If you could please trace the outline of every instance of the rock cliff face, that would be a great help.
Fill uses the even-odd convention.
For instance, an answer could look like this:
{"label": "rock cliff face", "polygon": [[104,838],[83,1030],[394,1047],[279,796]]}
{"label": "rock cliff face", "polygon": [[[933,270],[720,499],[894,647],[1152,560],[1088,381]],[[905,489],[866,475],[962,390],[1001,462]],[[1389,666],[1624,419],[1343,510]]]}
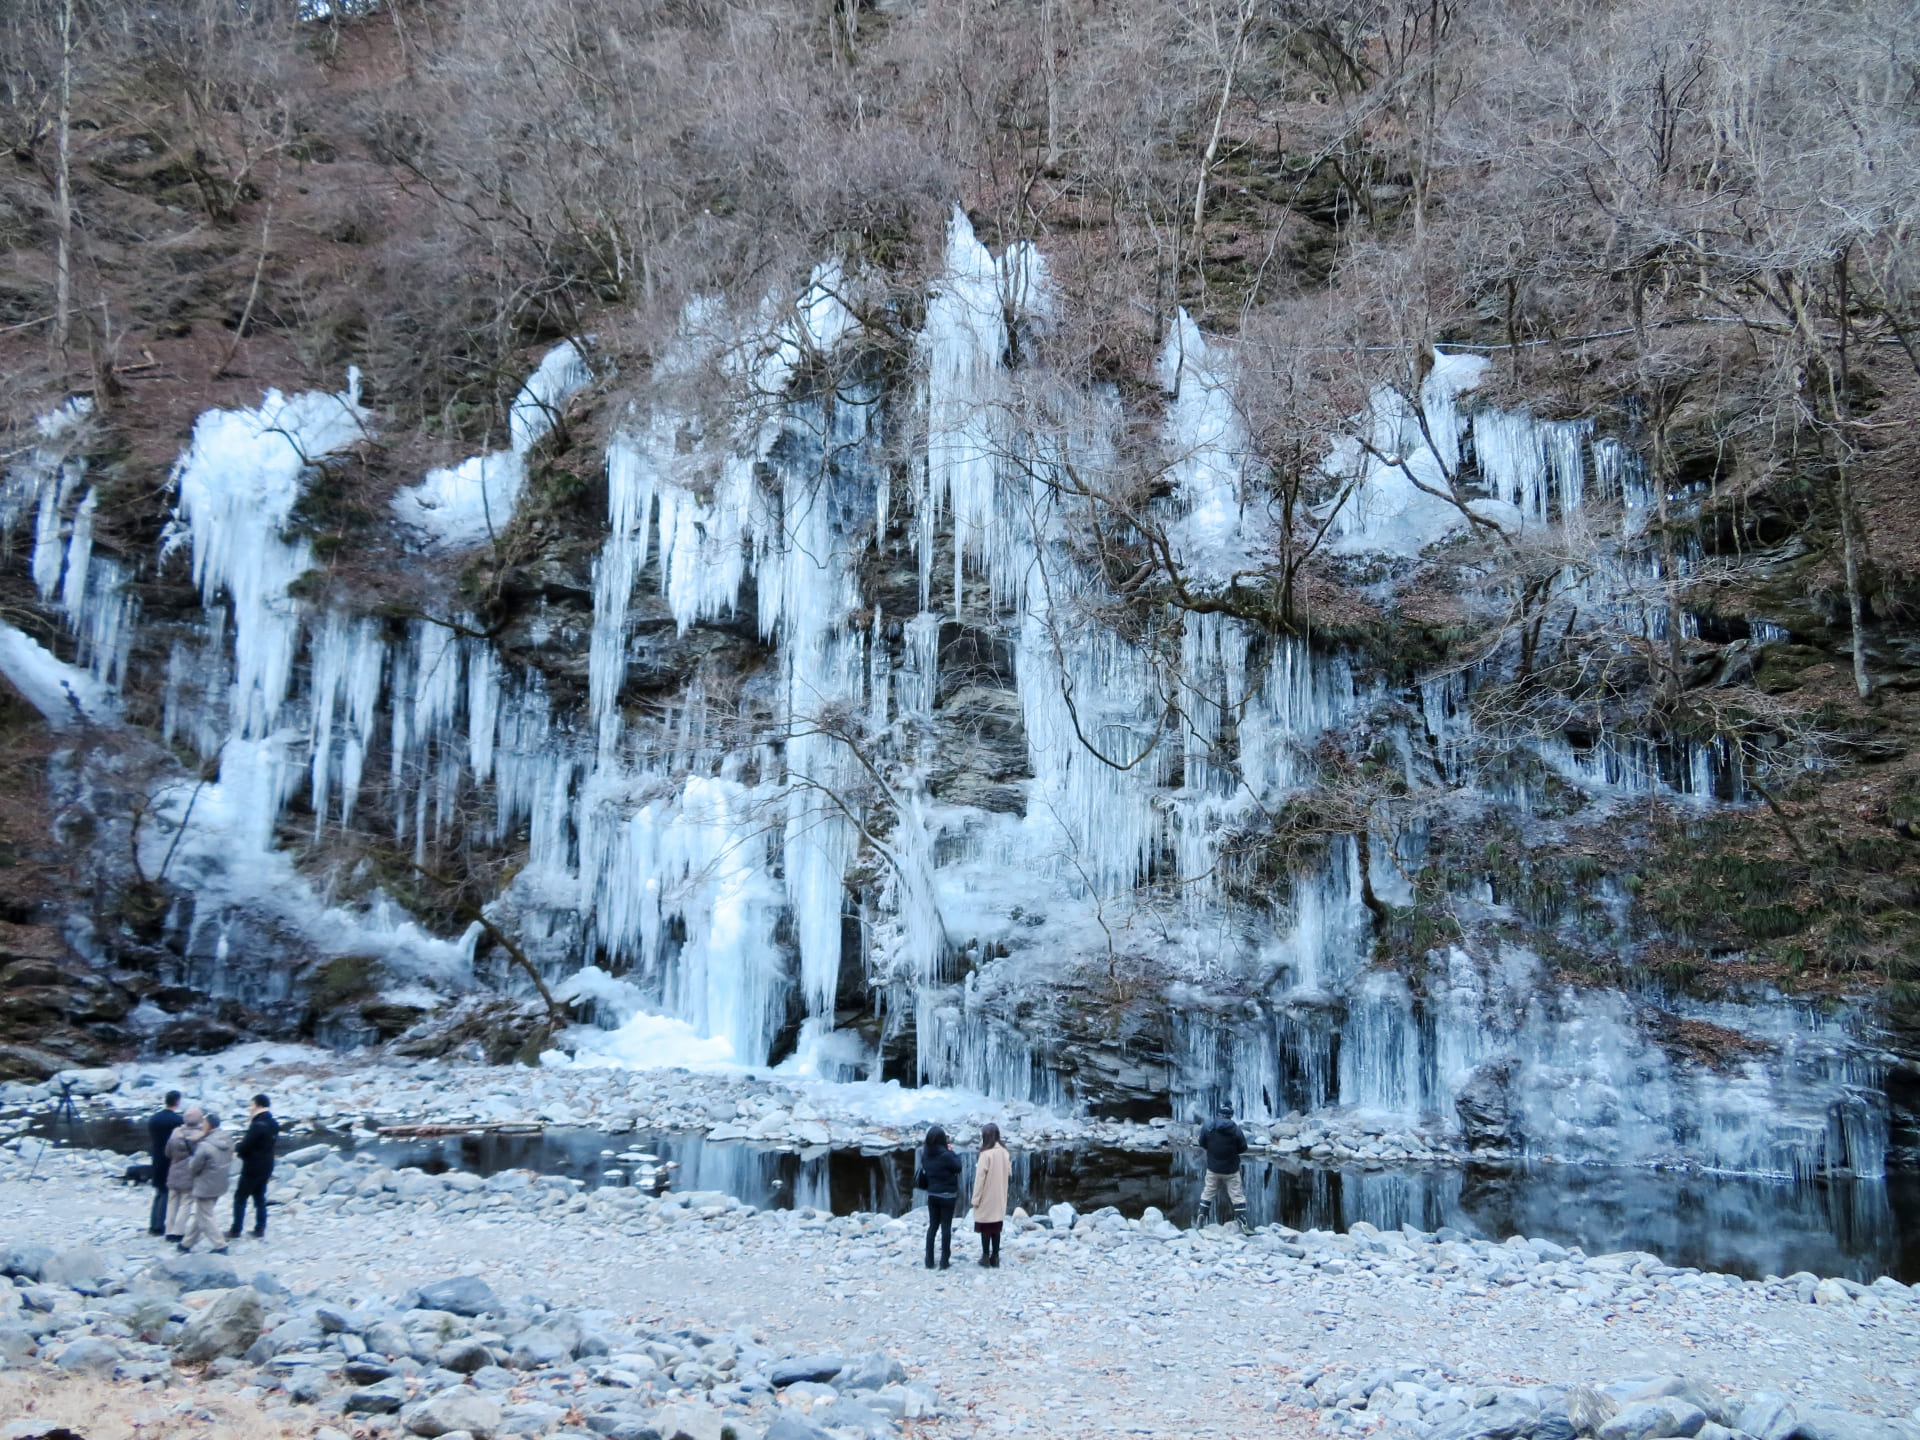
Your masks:
{"label": "rock cliff face", "polygon": [[[1801,934],[1809,846],[1895,847],[1882,895],[1819,922],[1897,948],[1905,793],[1870,777],[1877,812],[1830,836],[1789,815],[1796,778],[1861,745],[1903,755],[1896,714],[1817,738],[1752,698],[1789,693],[1834,660],[1832,626],[1749,585],[1738,615],[1649,602],[1706,554],[1677,552],[1650,517],[1665,510],[1619,417],[1547,422],[1479,397],[1487,362],[1466,351],[1432,354],[1418,396],[1381,392],[1319,462],[1328,498],[1291,510],[1251,454],[1232,346],[1175,317],[1151,395],[1065,382],[1032,357],[1054,314],[1040,255],[1024,245],[993,256],[958,213],[905,360],[856,315],[861,279],[824,265],[801,296],[751,317],[691,309],[650,390],[618,405],[586,341],[550,348],[513,404],[507,446],[425,475],[368,509],[357,473],[382,424],[356,383],[201,415],[146,550],[96,553],[93,518],[125,488],[99,465],[110,429],[74,406],[49,417],[6,481],[4,515],[47,646],[8,626],[0,667],[55,731],[47,821],[86,887],[7,920],[4,1063],[26,1073],[144,1043],[183,1049],[299,1029],[345,1044],[392,1038],[465,991],[543,992],[538,1012],[506,1006],[512,1034],[449,1036],[498,1058],[555,1044],[588,1058],[784,1062],[837,1078],[885,1077],[1144,1118],[1231,1102],[1256,1119],[1330,1107],[1445,1120],[1474,1145],[1614,1163],[1683,1162],[1765,1173],[1879,1175],[1910,1126],[1911,1069],[1873,994],[1812,984],[1774,941]],[[1580,628],[1618,691],[1647,685],[1646,652],[1674,655],[1720,723],[1662,732],[1601,697],[1540,704],[1545,651]],[[1276,609],[1260,575],[1304,531],[1324,542],[1323,608]],[[1086,478],[1140,464],[1152,482],[1124,506]],[[359,504],[346,548],[324,516]]]}

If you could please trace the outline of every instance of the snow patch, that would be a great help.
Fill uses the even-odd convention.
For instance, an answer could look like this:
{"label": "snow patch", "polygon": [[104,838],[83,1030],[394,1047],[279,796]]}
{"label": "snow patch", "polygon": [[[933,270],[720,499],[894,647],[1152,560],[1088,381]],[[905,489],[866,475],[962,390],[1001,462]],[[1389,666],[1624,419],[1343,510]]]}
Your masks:
{"label": "snow patch", "polygon": [[431,470],[420,484],[401,490],[390,502],[394,515],[436,550],[461,550],[492,541],[510,524],[526,480],[526,456],[554,427],[568,400],[592,382],[592,373],[580,349],[570,340],[550,350],[515,398],[509,412],[509,449],[469,458],[456,466]]}

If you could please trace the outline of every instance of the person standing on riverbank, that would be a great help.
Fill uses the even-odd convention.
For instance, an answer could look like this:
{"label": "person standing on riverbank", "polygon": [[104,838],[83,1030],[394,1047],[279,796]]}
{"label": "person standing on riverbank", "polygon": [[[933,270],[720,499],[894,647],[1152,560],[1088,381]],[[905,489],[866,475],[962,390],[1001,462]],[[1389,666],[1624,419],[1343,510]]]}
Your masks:
{"label": "person standing on riverbank", "polygon": [[999,1127],[990,1122],[982,1126],[980,1151],[975,1163],[975,1174],[971,1202],[975,1230],[981,1241],[981,1267],[998,1268],[1000,1261],[1000,1243],[1005,1218],[1011,1171],[1010,1153],[1002,1142]]}
{"label": "person standing on riverbank", "polygon": [[273,1172],[279,1126],[270,1109],[270,1099],[265,1093],[258,1093],[251,1099],[248,1128],[234,1149],[241,1163],[240,1178],[234,1194],[232,1224],[227,1233],[227,1239],[238,1239],[243,1230],[248,1200],[252,1200],[255,1212],[254,1239],[265,1239],[267,1205],[266,1188]]}
{"label": "person standing on riverbank", "polygon": [[925,1250],[925,1268],[935,1268],[935,1240],[937,1234],[941,1242],[939,1268],[944,1270],[950,1267],[952,1224],[957,1203],[962,1166],[958,1157],[951,1149],[944,1129],[934,1125],[927,1131],[921,1155],[914,1188],[926,1190],[928,1206],[928,1225]]}
{"label": "person standing on riverbank", "polygon": [[151,1181],[155,1193],[150,1210],[149,1233],[156,1236],[165,1235],[170,1193],[168,1185],[169,1166],[168,1143],[172,1135],[184,1122],[179,1107],[182,1097],[176,1089],[166,1093],[163,1108],[153,1114],[147,1121],[150,1145]]}
{"label": "person standing on riverbank", "polygon": [[166,1142],[168,1206],[164,1227],[164,1238],[177,1244],[181,1241],[191,1215],[193,1178],[190,1168],[193,1147],[204,1132],[204,1114],[198,1106],[186,1110],[179,1125],[173,1129]]}
{"label": "person standing on riverbank", "polygon": [[206,1116],[206,1131],[194,1144],[188,1168],[192,1178],[192,1211],[184,1235],[179,1243],[182,1250],[190,1252],[202,1235],[212,1243],[212,1253],[226,1253],[227,1247],[215,1215],[217,1205],[226,1194],[231,1175],[234,1150],[234,1138],[221,1128],[218,1115],[210,1112]]}
{"label": "person standing on riverbank", "polygon": [[1225,1224],[1226,1218],[1219,1196],[1232,1204],[1232,1217],[1243,1233],[1251,1234],[1241,1173],[1241,1159],[1248,1147],[1245,1134],[1234,1120],[1232,1106],[1224,1102],[1217,1107],[1215,1119],[1200,1132],[1199,1142],[1206,1155],[1207,1170],[1200,1203],[1199,1226],[1205,1226],[1212,1219]]}

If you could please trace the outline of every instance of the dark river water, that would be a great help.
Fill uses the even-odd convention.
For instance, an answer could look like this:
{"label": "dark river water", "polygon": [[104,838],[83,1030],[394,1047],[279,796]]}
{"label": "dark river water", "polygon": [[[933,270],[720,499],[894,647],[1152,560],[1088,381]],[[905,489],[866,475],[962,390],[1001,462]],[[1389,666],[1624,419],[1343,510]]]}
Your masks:
{"label": "dark river water", "polygon": [[[1490,1167],[1411,1166],[1361,1170],[1250,1158],[1243,1171],[1255,1223],[1276,1220],[1298,1229],[1344,1230],[1357,1221],[1434,1231],[1444,1226],[1495,1241],[1517,1234],[1581,1246],[1588,1254],[1644,1249],[1671,1264],[1757,1277],[1807,1271],[1868,1281],[1884,1274],[1910,1284],[1920,1280],[1920,1175],[1896,1175],[1884,1181],[1805,1183],[1656,1171],[1556,1165]],[[762,1207],[902,1213],[911,1207],[912,1152],[815,1151],[804,1155],[736,1141],[710,1142],[700,1135],[549,1129],[529,1135],[473,1134],[430,1139],[362,1141],[324,1134],[282,1136],[282,1153],[324,1141],[374,1155],[386,1166],[490,1173],[514,1167],[576,1177],[591,1187],[639,1183],[638,1165],[616,1157],[637,1150],[658,1158],[658,1173],[673,1190],[720,1190]],[[1199,1151],[1146,1152],[1089,1147],[1015,1153],[1011,1203],[1035,1212],[1064,1200],[1085,1211],[1112,1204],[1131,1218],[1156,1205],[1176,1224],[1189,1224],[1202,1177]],[[76,1144],[137,1154],[146,1148],[143,1121],[113,1118],[37,1123],[35,1132]]]}

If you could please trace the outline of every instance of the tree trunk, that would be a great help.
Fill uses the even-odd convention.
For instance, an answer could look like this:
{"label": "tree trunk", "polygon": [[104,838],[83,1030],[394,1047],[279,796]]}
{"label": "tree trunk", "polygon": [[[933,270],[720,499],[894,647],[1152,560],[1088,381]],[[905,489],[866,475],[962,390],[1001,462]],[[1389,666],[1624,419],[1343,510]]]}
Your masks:
{"label": "tree trunk", "polygon": [[56,251],[55,256],[55,310],[53,327],[49,339],[49,359],[56,371],[64,378],[71,320],[71,263],[72,211],[70,188],[70,116],[73,0],[64,0],[60,14],[61,70],[56,143],[55,188]]}

